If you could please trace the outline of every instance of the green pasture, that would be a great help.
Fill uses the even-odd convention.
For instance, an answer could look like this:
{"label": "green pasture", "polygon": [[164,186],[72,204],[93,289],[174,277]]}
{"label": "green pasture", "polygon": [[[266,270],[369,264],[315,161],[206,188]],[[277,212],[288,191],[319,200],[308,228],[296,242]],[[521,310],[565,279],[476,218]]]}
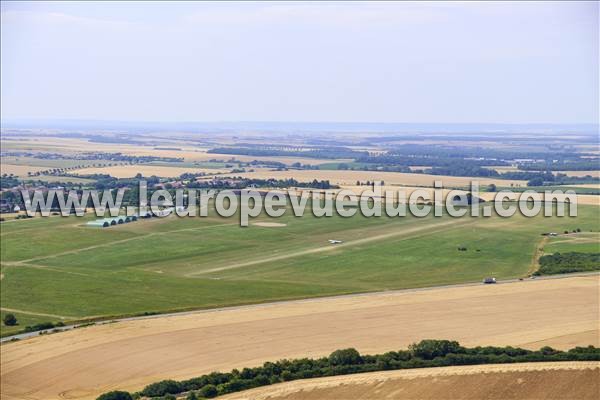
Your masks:
{"label": "green pasture", "polygon": [[[579,206],[579,216],[575,218],[542,217],[528,218],[519,215],[506,219],[495,216],[487,218],[417,217],[387,218],[343,217],[337,216],[317,218],[308,213],[303,217],[294,217],[289,209],[284,217],[276,219],[260,216],[245,228],[240,227],[238,218],[218,218],[211,209],[209,217],[184,218],[172,217],[144,220],[108,228],[92,228],[84,224],[93,217],[54,217],[9,221],[1,223],[1,308],[19,310],[20,328],[2,327],[2,334],[13,332],[31,323],[126,315],[203,308],[349,293],[479,281],[485,277],[510,278],[524,276],[530,268],[535,250],[543,238],[540,233],[579,229],[583,232],[549,239],[544,252],[597,247],[600,242],[598,208],[593,206]],[[257,226],[256,222],[274,222],[285,226],[273,227]],[[341,244],[329,244],[328,239],[342,240]]]}
{"label": "green pasture", "polygon": [[549,242],[544,246],[544,253],[548,254],[555,253],[580,252],[583,253],[600,253],[600,234],[598,231],[592,232],[586,232],[584,231],[579,233],[559,234],[559,236],[550,238]]}

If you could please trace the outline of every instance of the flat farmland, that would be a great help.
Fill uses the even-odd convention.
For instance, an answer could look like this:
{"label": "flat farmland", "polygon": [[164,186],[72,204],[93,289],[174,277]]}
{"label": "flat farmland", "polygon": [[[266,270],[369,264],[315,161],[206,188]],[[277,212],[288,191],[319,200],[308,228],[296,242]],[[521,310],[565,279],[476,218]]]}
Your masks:
{"label": "flat farmland", "polygon": [[44,169],[61,168],[67,168],[91,166],[96,166],[112,164],[124,164],[124,162],[110,160],[96,159],[81,159],[59,158],[40,158],[20,156],[21,157],[11,156],[2,157],[2,163],[17,165],[21,165],[47,167]]}
{"label": "flat farmland", "polygon": [[260,388],[223,396],[223,400],[284,400],[361,399],[365,400],[372,399],[374,394],[380,399],[413,400],[469,400],[482,399],[499,400],[570,399],[591,400],[596,399],[600,389],[600,383],[597,378],[600,373],[600,362],[545,362],[516,364],[448,367],[368,373],[297,381]]}
{"label": "flat farmland", "polygon": [[[185,379],[218,370],[223,371],[260,365],[264,362],[287,358],[322,357],[339,348],[356,347],[361,353],[373,354],[402,349],[424,338],[444,338],[458,341],[465,346],[514,346],[536,349],[546,345],[561,349],[598,344],[598,309],[599,289],[597,276],[521,281],[512,283],[404,291],[276,303],[126,321],[78,329],[53,335],[46,335],[0,346],[1,395],[3,399],[90,399],[105,391],[117,389],[138,390],[147,384],[164,379]],[[346,377],[360,379],[365,373]]]}
{"label": "flat farmland", "polygon": [[579,234],[562,234],[556,237],[552,237],[544,247],[544,253],[555,253],[578,252],[596,253],[600,252],[600,232],[584,232]]}
{"label": "flat farmland", "polygon": [[[386,185],[379,186],[382,196],[387,191],[395,192],[402,191],[406,196],[406,201],[413,203],[420,201],[420,199],[410,202],[410,195],[416,190],[425,191],[433,202],[435,198],[434,195],[435,190],[431,187],[408,186],[402,185]],[[592,194],[577,194],[577,201],[579,205],[600,205],[600,196]],[[371,186],[344,185],[340,185],[340,189],[344,189],[349,190],[358,195],[373,189]],[[486,201],[493,202],[498,193],[496,192],[480,192],[478,197]],[[563,188],[559,187],[550,187],[547,189],[552,191],[561,190],[563,193],[576,187],[567,187]],[[457,189],[441,189],[442,199],[445,200],[449,192]],[[464,189],[460,189],[457,193],[468,194],[470,190]],[[557,199],[564,200],[567,195],[555,195]],[[518,199],[521,193],[515,191],[515,199]],[[589,189],[593,189],[591,186]],[[332,190],[335,192],[338,190]]]}
{"label": "flat farmland", "polygon": [[568,185],[570,186],[578,188],[583,188],[596,189],[600,189],[600,184],[578,184],[574,185]]}
{"label": "flat farmland", "polygon": [[50,152],[65,153],[69,154],[77,152],[81,152],[90,151],[90,142],[81,139],[71,138],[64,138],[41,136],[35,136],[37,137],[10,139],[2,138],[1,144],[3,151],[16,151],[39,152]]}
{"label": "flat farmland", "polygon": [[509,166],[487,166],[483,168],[485,168],[492,169],[499,173],[514,172],[518,171],[518,167],[516,165],[513,165]]}
{"label": "flat farmland", "polygon": [[192,161],[207,161],[212,159],[227,160],[234,158],[238,160],[247,162],[255,160],[270,161],[276,161],[290,165],[297,162],[304,164],[315,165],[334,162],[347,162],[352,160],[344,159],[322,159],[305,157],[281,156],[253,156],[206,153],[209,148],[198,145],[167,144],[163,145],[138,145],[114,143],[107,143],[91,142],[85,139],[73,138],[41,137],[17,140],[2,140],[3,151],[56,152],[62,154],[75,154],[85,152],[89,152],[91,147],[95,152],[118,153],[134,156],[148,156],[182,158],[187,162]]}
{"label": "flat farmland", "polygon": [[[578,218],[527,218],[517,215],[512,218],[418,218],[414,217],[392,218],[339,217],[317,218],[309,214],[299,218],[289,213],[275,220],[262,216],[252,221],[249,227],[241,228],[236,217],[224,219],[211,212],[209,217],[185,218],[171,217],[142,221],[109,228],[92,228],[84,224],[93,217],[54,217],[2,222],[1,240],[2,308],[21,311],[27,319],[37,318],[39,322],[62,318],[67,320],[215,307],[289,299],[480,281],[483,277],[512,278],[523,276],[530,270],[533,256],[544,232],[580,229],[585,232],[598,229],[597,207],[580,205]],[[21,329],[23,325],[12,328],[2,327],[3,335]],[[343,240],[343,244],[331,245],[329,239]],[[458,251],[457,247],[466,247],[468,251]]]}
{"label": "flat farmland", "polygon": [[176,178],[185,173],[196,173],[217,174],[229,172],[229,169],[220,169],[189,167],[167,166],[143,165],[138,164],[136,165],[106,166],[107,167],[92,167],[77,169],[69,171],[69,173],[82,175],[97,174],[107,174],[116,178],[129,178],[134,177],[139,173],[146,177],[155,176],[169,178]]}
{"label": "flat farmland", "polygon": [[309,182],[315,179],[320,180],[329,180],[332,184],[341,185],[355,185],[357,181],[365,182],[368,181],[382,181],[386,184],[414,186],[424,186],[433,187],[434,181],[442,181],[445,187],[466,187],[470,186],[471,181],[477,181],[483,187],[490,184],[494,184],[501,187],[506,187],[512,185],[516,187],[525,187],[527,182],[522,180],[512,180],[435,175],[408,173],[373,171],[335,170],[298,170],[276,171],[268,169],[258,169],[254,172],[235,174],[243,177],[265,179],[271,178],[278,179],[288,179],[293,178],[299,181],[305,182]]}
{"label": "flat farmland", "polygon": [[557,171],[557,173],[560,173],[565,174],[570,177],[582,177],[589,176],[596,177],[596,178],[600,177],[600,170],[590,170],[586,171]]}
{"label": "flat farmland", "polygon": [[25,165],[11,164],[7,164],[3,162],[0,166],[1,175],[2,174],[14,175],[21,178],[25,178],[28,177],[28,173],[33,173],[46,170],[49,168],[41,166]]}

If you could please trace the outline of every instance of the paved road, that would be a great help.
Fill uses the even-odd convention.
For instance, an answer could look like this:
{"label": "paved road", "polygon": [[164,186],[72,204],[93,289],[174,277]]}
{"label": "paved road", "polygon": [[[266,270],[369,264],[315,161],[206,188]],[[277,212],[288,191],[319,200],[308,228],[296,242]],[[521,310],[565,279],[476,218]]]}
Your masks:
{"label": "paved road", "polygon": [[[87,322],[54,328],[53,331],[65,331],[77,328],[82,326],[99,325],[124,321],[151,319],[179,315],[185,315],[216,312],[226,310],[239,310],[266,307],[273,304],[299,303],[319,301],[324,299],[333,298],[342,298],[367,296],[379,293],[404,293],[424,291],[445,288],[453,288],[477,286],[484,285],[480,282],[467,283],[459,284],[407,289],[391,290],[380,292],[371,292],[351,294],[335,296],[328,296],[305,299],[283,301],[240,306],[224,307],[201,310],[187,311],[171,313],[167,313],[143,316],[127,317],[91,322]],[[528,282],[540,280],[561,279],[572,277],[597,275],[600,279],[600,272],[589,272],[587,273],[577,273],[543,276],[532,278],[526,278],[499,280],[496,284],[498,285],[517,282],[519,281]],[[43,333],[47,333],[50,331],[36,331],[4,337],[0,339],[0,344],[14,340],[21,340],[37,336]]]}

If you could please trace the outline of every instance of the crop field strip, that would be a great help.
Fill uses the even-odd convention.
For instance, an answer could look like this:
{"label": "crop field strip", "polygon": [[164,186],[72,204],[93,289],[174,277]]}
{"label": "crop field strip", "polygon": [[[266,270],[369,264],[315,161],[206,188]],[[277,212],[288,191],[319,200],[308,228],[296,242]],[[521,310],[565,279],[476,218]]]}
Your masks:
{"label": "crop field strip", "polygon": [[[276,220],[280,227],[260,226],[261,218],[248,228],[242,229],[219,218],[147,221],[102,231],[84,226],[85,220],[66,222],[60,218],[8,221],[2,224],[2,299],[7,309],[24,311],[18,315],[22,324],[45,321],[54,316],[79,318],[213,307],[287,299],[478,281],[484,276],[513,277],[523,276],[535,263],[540,245],[552,249],[594,252],[598,239],[584,232],[563,242],[552,238],[547,245],[540,241],[539,232],[578,228],[594,230],[594,214],[583,206],[585,216],[581,218],[531,222],[518,216],[509,220],[492,219],[426,220],[411,218],[396,219],[286,218]],[[293,177],[301,181],[328,179],[353,190],[362,191],[365,186],[355,186],[357,180],[384,180],[388,188],[413,190],[417,187],[431,186],[434,180],[443,180],[446,187],[465,187],[473,178],[391,172],[338,170],[343,162],[362,167],[351,159],[296,157],[301,154],[258,156],[207,153],[211,147],[235,147],[236,141],[223,138],[219,145],[209,136],[210,145],[173,137],[149,137],[149,146],[128,143],[90,142],[85,138],[41,136],[2,140],[3,150],[62,153],[66,158],[3,157],[3,163],[24,173],[30,168],[62,168],[85,167],[75,171],[83,174],[92,172],[131,175],[138,173],[175,176],[184,171],[257,177]],[[230,174],[225,166],[232,157],[239,161],[271,161],[320,165],[322,170],[303,170],[275,171],[271,168],[253,167],[254,172]],[[173,157],[184,161],[119,165],[107,160],[77,160],[75,155],[90,151],[90,143],[98,153],[120,153],[131,156]],[[525,185],[525,181],[474,178],[484,184],[495,183],[500,187]],[[90,181],[70,177],[38,176],[43,181],[60,180],[86,184]],[[599,204],[600,196],[580,196],[580,204]],[[361,145],[354,150],[380,152],[377,147]],[[448,145],[474,145],[468,141],[442,142]],[[326,240],[334,238],[345,242],[332,247]],[[265,138],[248,138],[248,142],[260,145]],[[342,139],[361,141],[359,134]],[[469,250],[463,253],[456,250],[458,246],[466,246]],[[497,145],[490,141],[482,141],[484,146]],[[13,329],[2,326],[3,335]],[[280,140],[279,145],[287,146],[285,138]],[[438,143],[427,138],[424,143]],[[508,171],[515,167],[498,167]],[[492,193],[483,193],[487,200]],[[54,290],[59,296],[51,298]]]}
{"label": "crop field strip", "polygon": [[[575,249],[585,246],[590,252],[597,243],[598,236],[588,231],[597,229],[596,207],[580,206],[580,216],[576,218],[468,218],[459,219],[443,218],[325,218],[285,216],[276,220],[279,227],[260,226],[260,221],[273,221],[263,216],[251,221],[250,228],[240,228],[236,218],[226,219],[215,216],[204,218],[169,218],[145,221],[104,229],[84,226],[91,217],[76,219],[55,217],[16,221],[2,224],[2,307],[31,313],[81,318],[215,307],[278,300],[478,281],[488,275],[506,279],[523,276],[531,266],[532,256],[541,239],[540,232],[583,229],[579,235],[551,238],[548,248]],[[328,245],[327,239],[342,239],[342,245]],[[28,315],[40,322],[52,320],[41,315]],[[458,245],[465,245],[469,251],[457,252]]]}
{"label": "crop field strip", "polygon": [[[92,143],[96,152],[104,152],[111,153],[118,152],[129,155],[138,156],[183,157],[187,161],[207,161],[213,159],[229,160],[234,156],[236,160],[243,161],[263,160],[276,161],[291,164],[295,162],[299,162],[306,164],[315,165],[337,161],[341,162],[350,161],[346,159],[323,159],[289,156],[250,156],[226,154],[217,154],[207,153],[206,148],[195,146],[192,147],[188,146],[182,147],[181,150],[169,150],[159,149],[149,146],[139,146],[128,144],[106,143]],[[71,154],[86,152],[90,150],[90,144],[87,140],[70,138],[68,139],[52,137],[47,137],[36,141],[28,140],[2,140],[2,147],[4,150],[17,151],[26,151],[41,152],[54,151],[62,153]]]}
{"label": "crop field strip", "polygon": [[316,400],[328,398],[350,398],[362,400],[371,399],[375,392],[378,399],[406,399],[417,398],[421,400],[493,399],[497,400],[524,399],[596,399],[600,386],[597,377],[600,372],[600,362],[543,362],[520,364],[421,368],[412,370],[377,372],[296,381],[259,388],[223,396],[223,400]]}
{"label": "crop field strip", "polygon": [[100,393],[113,389],[138,390],[150,383],[162,379],[185,379],[218,370],[256,366],[265,362],[284,358],[321,357],[338,348],[355,347],[362,353],[379,353],[402,348],[425,337],[447,337],[467,346],[506,345],[535,349],[548,345],[558,349],[567,349],[580,345],[598,344],[598,275],[527,281],[487,286],[481,285],[376,293],[355,296],[335,297],[222,309],[127,321],[77,329],[54,335],[46,335],[0,346],[2,365],[2,398],[20,397],[26,392],[29,399],[54,398],[58,396],[73,398],[94,398]]}

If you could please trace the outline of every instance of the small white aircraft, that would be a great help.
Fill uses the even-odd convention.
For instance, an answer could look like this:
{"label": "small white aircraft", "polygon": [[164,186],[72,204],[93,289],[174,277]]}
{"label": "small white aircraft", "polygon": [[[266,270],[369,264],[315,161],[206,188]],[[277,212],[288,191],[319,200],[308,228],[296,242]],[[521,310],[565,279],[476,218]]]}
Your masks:
{"label": "small white aircraft", "polygon": [[332,239],[328,240],[330,244],[339,244],[343,242],[340,240],[330,240]]}

